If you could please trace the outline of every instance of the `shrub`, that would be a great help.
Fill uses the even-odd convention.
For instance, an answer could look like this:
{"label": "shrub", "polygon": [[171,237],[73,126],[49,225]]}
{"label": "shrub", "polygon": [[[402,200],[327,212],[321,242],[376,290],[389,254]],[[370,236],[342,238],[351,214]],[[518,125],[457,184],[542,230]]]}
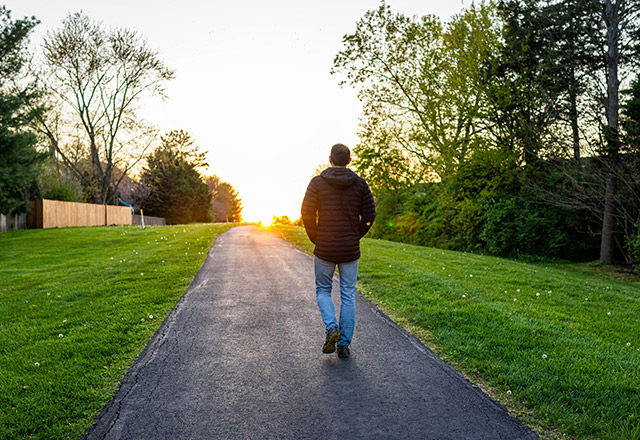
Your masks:
{"label": "shrub", "polygon": [[42,193],[42,197],[45,199],[73,202],[76,201],[76,193],[73,189],[68,186],[62,185],[55,186],[49,187],[46,191]]}
{"label": "shrub", "polygon": [[499,199],[484,205],[484,222],[480,237],[486,244],[487,252],[497,255],[512,256],[524,254],[555,258],[562,258],[574,260],[589,260],[597,257],[598,242],[595,236],[581,231],[581,225],[586,222],[579,214],[556,207],[538,203],[527,202],[520,198],[511,197]]}

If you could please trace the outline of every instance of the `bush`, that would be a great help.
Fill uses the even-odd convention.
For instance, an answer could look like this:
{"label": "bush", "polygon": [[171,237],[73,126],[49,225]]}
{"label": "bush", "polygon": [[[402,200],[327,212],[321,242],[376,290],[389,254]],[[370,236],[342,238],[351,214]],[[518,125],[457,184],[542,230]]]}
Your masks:
{"label": "bush", "polygon": [[580,215],[557,207],[538,203],[527,202],[519,198],[501,198],[484,206],[484,223],[480,237],[486,244],[486,250],[491,254],[507,256],[528,255],[586,261],[597,258],[598,243],[597,237],[581,231],[581,224],[587,222]]}
{"label": "bush", "polygon": [[45,199],[73,202],[76,201],[76,192],[71,188],[67,186],[61,185],[49,187],[46,191],[42,193],[42,197]]}
{"label": "bush", "polygon": [[65,167],[54,158],[50,158],[41,168],[41,172],[38,178],[37,183],[39,190],[39,197],[46,199],[73,202],[83,202],[83,189],[81,184],[69,173]]}

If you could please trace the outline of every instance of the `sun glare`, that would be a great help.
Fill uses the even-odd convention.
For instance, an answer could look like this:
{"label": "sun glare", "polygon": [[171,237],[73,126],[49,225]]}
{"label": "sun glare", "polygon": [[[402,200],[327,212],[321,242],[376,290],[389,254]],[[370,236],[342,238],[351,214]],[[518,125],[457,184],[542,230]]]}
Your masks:
{"label": "sun glare", "polygon": [[267,227],[271,226],[271,225],[273,221],[273,216],[267,217],[265,216],[264,218],[260,220],[260,224],[261,222],[262,226]]}

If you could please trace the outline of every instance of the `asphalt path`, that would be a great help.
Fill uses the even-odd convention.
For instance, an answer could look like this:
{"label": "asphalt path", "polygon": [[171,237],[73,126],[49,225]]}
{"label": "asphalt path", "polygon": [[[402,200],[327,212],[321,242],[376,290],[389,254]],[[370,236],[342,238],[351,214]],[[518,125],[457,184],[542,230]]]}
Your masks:
{"label": "asphalt path", "polygon": [[[413,337],[395,324],[360,295],[357,299],[357,318],[351,358],[341,359],[334,354],[323,354],[324,328],[316,305],[312,258],[270,233],[257,227],[245,226],[231,229],[216,239],[203,266],[185,295],[166,319],[126,376],[114,399],[107,405],[85,439],[360,439],[507,440],[536,439],[536,435]],[[337,287],[334,279],[334,299]]]}

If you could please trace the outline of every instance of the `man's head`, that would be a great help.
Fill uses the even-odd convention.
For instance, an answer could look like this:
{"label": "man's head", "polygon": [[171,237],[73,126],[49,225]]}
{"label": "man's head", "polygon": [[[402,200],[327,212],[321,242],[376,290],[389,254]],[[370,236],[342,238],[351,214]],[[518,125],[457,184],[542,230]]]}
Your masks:
{"label": "man's head", "polygon": [[330,156],[330,161],[333,166],[341,167],[345,167],[351,162],[350,152],[349,148],[342,144],[339,143],[332,146]]}

